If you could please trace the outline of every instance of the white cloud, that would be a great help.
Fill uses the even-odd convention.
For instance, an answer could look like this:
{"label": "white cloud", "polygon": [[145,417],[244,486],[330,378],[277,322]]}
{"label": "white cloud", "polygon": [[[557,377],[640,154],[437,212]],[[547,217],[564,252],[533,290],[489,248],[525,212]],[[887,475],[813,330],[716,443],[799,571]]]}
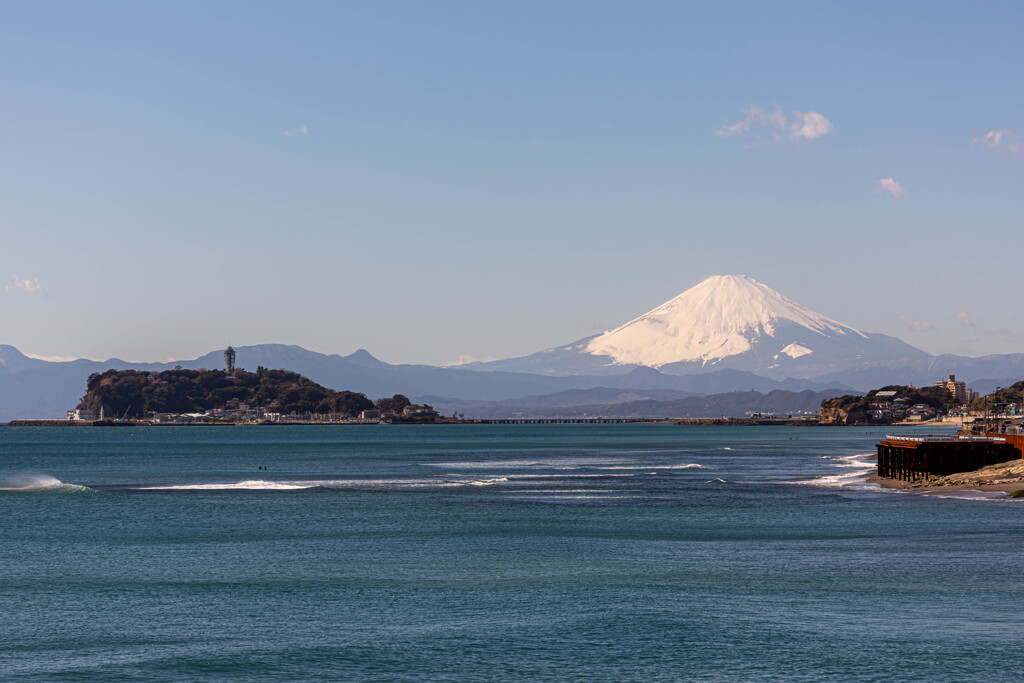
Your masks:
{"label": "white cloud", "polygon": [[45,291],[38,279],[21,278],[15,274],[12,279],[11,283],[7,284],[4,289],[8,292],[15,290],[30,294],[45,294]]}
{"label": "white cloud", "polygon": [[800,138],[812,140],[819,138],[833,130],[833,126],[829,120],[822,115],[815,112],[793,112],[793,115],[799,120],[790,125],[791,135],[795,138]]}
{"label": "white cloud", "polygon": [[745,116],[743,120],[735,124],[720,127],[714,130],[714,135],[720,137],[726,137],[749,131],[753,124],[767,128],[777,141],[781,141],[780,136],[786,125],[786,119],[780,107],[776,106],[774,112],[768,112],[756,106],[749,106],[744,112]]}
{"label": "white cloud", "polygon": [[982,146],[988,149],[994,149],[1006,152],[1015,157],[1024,157],[1024,143],[1022,143],[1014,132],[1008,129],[990,130],[981,141]]}
{"label": "white cloud", "polygon": [[899,316],[900,321],[909,328],[914,331],[928,331],[934,329],[933,325],[925,319],[915,320],[905,315],[901,314]]}
{"label": "white cloud", "polygon": [[713,132],[716,137],[728,137],[749,132],[755,127],[770,136],[773,141],[780,144],[797,141],[818,139],[833,130],[833,126],[829,119],[816,112],[791,112],[796,120],[790,122],[777,104],[771,112],[756,106],[749,106],[744,111],[744,119],[735,124],[718,127]]}
{"label": "white cloud", "polygon": [[883,178],[878,180],[874,191],[879,192],[887,192],[892,196],[898,198],[908,197],[909,191],[891,177],[889,178]]}
{"label": "white cloud", "polygon": [[960,324],[966,327],[975,327],[975,325],[968,313],[962,311],[957,313],[957,319]]}
{"label": "white cloud", "polygon": [[303,136],[307,135],[308,131],[308,126],[302,125],[296,130],[285,130],[283,134],[289,137]]}

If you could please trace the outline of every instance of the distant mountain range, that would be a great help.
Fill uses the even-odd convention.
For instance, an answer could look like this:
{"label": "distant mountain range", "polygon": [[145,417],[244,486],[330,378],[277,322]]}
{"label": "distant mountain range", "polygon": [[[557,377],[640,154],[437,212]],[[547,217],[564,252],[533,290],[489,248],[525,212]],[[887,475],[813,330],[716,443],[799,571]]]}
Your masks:
{"label": "distant mountain range", "polygon": [[[690,377],[669,376],[649,368],[631,368],[616,376],[547,376],[507,372],[486,372],[421,365],[393,365],[382,362],[363,349],[347,356],[321,354],[295,346],[269,344],[236,348],[236,365],[252,370],[259,366],[289,369],[331,389],[359,391],[376,398],[402,393],[419,402],[425,396],[442,396],[451,401],[493,401],[599,387],[634,390],[665,390],[684,394],[705,394],[737,389],[771,391],[776,389],[820,391],[829,387],[805,380],[775,380],[740,371],[725,371]],[[12,346],[0,346],[0,422],[20,418],[59,417],[76,405],[84,393],[88,376],[111,368],[144,370],[158,372],[178,366],[191,369],[223,367],[223,350],[214,351],[195,359],[160,363],[136,363],[115,359],[96,361],[83,359],[67,362],[47,362],[26,357]]]}
{"label": "distant mountain range", "polygon": [[889,383],[927,384],[954,372],[966,380],[1019,376],[1024,372],[1024,353],[973,358],[950,355],[933,356],[889,335],[866,333],[815,312],[748,276],[713,276],[653,310],[606,333],[522,357],[467,365],[467,369],[533,373],[551,376],[616,374],[638,367],[654,368],[665,375],[680,376],[717,372],[726,369],[745,371],[773,379],[805,379],[829,386],[845,385],[863,390]]}
{"label": "distant mountain range", "polygon": [[[319,354],[296,346],[270,344],[237,348],[237,366],[254,369],[259,366],[292,370],[332,389],[359,391],[373,398],[402,393],[418,401],[427,396],[443,408],[522,411],[526,408],[572,411],[639,402],[652,411],[663,409],[644,402],[662,403],[727,392],[757,392],[763,396],[778,391],[840,394],[890,384],[927,385],[952,373],[983,391],[1024,378],[1024,353],[971,358],[951,355],[932,356],[893,337],[863,332],[814,312],[753,279],[742,276],[714,276],[651,311],[611,331],[523,357],[451,367],[384,363],[362,349],[348,356]],[[113,368],[161,371],[178,365],[190,369],[223,367],[223,351],[213,351],[196,359],[161,363],[134,363],[121,360],[50,362],[27,357],[11,346],[0,346],[0,422],[23,417],[60,417],[82,397],[89,374]],[[766,405],[750,410],[770,410],[767,399],[751,399]],[[598,389],[620,393],[613,397],[592,393]],[[723,414],[707,405],[708,417]]]}

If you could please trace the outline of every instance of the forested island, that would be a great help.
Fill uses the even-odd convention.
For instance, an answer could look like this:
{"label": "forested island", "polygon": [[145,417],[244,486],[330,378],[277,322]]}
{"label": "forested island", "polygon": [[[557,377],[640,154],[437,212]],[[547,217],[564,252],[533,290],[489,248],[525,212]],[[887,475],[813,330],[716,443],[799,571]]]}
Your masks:
{"label": "forested island", "polygon": [[208,416],[218,418],[242,418],[248,421],[276,420],[284,416],[320,419],[324,416],[340,419],[360,417],[414,419],[437,418],[436,413],[428,406],[414,406],[409,399],[400,394],[374,402],[362,393],[329,389],[297,373],[281,369],[273,370],[259,366],[254,373],[235,368],[228,372],[221,370],[193,370],[178,368],[161,372],[113,369],[91,375],[87,381],[87,390],[76,409],[97,416],[103,414],[108,419],[158,419],[162,416]]}

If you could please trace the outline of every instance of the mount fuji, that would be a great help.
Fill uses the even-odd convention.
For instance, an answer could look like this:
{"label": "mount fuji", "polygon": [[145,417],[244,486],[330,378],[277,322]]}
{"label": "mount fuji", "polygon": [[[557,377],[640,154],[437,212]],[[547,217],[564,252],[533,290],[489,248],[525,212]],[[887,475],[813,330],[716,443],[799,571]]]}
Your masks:
{"label": "mount fuji", "polygon": [[[287,368],[331,388],[363,392],[373,398],[399,393],[452,410],[511,414],[543,408],[569,415],[587,408],[617,415],[605,403],[679,400],[728,392],[765,392],[763,409],[781,406],[770,392],[802,392],[809,396],[789,396],[812,407],[822,400],[815,392],[841,393],[893,384],[928,385],[952,372],[979,390],[1007,386],[1024,376],[1024,354],[993,355],[976,358],[948,355],[932,356],[893,337],[864,332],[825,316],[791,300],[751,277],[727,275],[712,277],[658,307],[608,332],[519,358],[446,367],[384,363],[363,350],[344,356],[318,353],[295,346],[268,344],[236,348],[239,367]],[[220,368],[224,353],[218,350],[194,359],[159,363],[135,363],[116,359],[55,362],[28,357],[13,347],[0,345],[0,422],[21,417],[58,417],[78,402],[90,374],[111,368],[161,371],[180,365],[186,368]],[[728,408],[748,410],[729,394],[725,403],[702,404],[711,414],[720,415]],[[656,408],[643,404],[651,416],[659,410],[683,410],[684,406]]]}
{"label": "mount fuji", "polygon": [[610,331],[524,357],[467,365],[468,369],[509,371],[551,375],[616,374],[638,367],[653,368],[668,375],[688,375],[727,370],[745,370],[765,377],[807,379],[840,374],[877,365],[899,364],[931,358],[927,353],[888,335],[866,333],[818,313],[790,299],[766,285],[748,276],[720,275],[709,278],[658,307]]}

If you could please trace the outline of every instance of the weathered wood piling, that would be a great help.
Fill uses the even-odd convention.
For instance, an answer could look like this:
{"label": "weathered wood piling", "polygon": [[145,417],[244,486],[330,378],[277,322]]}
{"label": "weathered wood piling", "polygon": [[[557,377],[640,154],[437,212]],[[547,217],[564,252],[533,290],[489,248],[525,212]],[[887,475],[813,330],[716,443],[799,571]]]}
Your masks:
{"label": "weathered wood piling", "polygon": [[1021,458],[1021,451],[1006,439],[996,436],[978,436],[964,437],[931,435],[909,436],[893,436],[889,435],[878,444],[877,474],[881,477],[909,481],[915,481],[975,470],[991,465]]}

